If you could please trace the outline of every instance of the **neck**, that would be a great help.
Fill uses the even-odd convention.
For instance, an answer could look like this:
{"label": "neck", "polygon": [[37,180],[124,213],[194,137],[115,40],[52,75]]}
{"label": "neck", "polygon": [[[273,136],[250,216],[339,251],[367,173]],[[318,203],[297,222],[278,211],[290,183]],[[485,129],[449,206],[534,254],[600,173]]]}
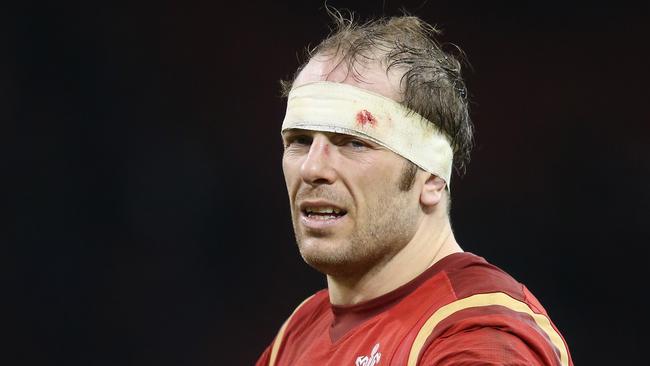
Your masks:
{"label": "neck", "polygon": [[420,224],[415,234],[409,243],[392,257],[385,260],[366,272],[356,276],[340,277],[327,275],[329,294],[331,303],[335,305],[351,305],[370,300],[389,292],[405,284],[416,277],[439,260],[450,254],[462,251],[454,237],[449,220],[446,216],[445,219],[432,224],[425,219]]}

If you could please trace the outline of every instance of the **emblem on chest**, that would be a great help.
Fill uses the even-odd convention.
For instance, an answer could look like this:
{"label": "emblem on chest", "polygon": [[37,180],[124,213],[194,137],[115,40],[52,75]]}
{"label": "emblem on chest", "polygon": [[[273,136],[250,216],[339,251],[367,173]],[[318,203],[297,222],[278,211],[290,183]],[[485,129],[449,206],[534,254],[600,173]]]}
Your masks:
{"label": "emblem on chest", "polygon": [[368,355],[360,356],[356,358],[355,366],[374,366],[379,364],[381,357],[381,352],[379,352],[379,343],[374,345],[369,356]]}

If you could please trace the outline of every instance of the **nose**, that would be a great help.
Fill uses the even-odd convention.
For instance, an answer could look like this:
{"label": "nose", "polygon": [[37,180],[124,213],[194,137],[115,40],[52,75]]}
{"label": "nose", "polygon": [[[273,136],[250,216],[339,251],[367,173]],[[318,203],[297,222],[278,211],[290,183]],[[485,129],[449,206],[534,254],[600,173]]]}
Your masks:
{"label": "nose", "polygon": [[322,134],[315,134],[308,153],[300,168],[301,178],[307,183],[312,185],[327,184],[332,184],[336,179],[336,171],[333,166],[333,157],[332,155],[334,147],[330,142],[326,135]]}

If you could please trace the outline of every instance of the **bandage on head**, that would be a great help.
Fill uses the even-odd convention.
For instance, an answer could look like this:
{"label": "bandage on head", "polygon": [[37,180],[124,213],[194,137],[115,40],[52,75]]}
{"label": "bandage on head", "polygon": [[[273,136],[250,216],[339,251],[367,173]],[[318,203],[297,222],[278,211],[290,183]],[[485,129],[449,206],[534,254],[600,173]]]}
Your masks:
{"label": "bandage on head", "polygon": [[415,164],[424,170],[444,179],[449,188],[453,159],[453,152],[448,139],[434,124],[390,98],[347,84],[322,81],[305,84],[292,89],[288,96],[287,109],[282,126],[282,132],[291,129],[299,129],[338,133],[352,135],[378,143]]}

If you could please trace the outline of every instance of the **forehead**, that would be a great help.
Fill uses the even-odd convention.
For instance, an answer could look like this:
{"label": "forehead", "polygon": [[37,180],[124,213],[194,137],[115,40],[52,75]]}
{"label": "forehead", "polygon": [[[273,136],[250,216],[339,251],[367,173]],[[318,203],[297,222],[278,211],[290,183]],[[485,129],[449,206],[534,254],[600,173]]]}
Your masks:
{"label": "forehead", "polygon": [[378,61],[370,61],[366,63],[354,63],[354,70],[349,70],[347,61],[341,61],[341,57],[318,54],[311,58],[295,79],[293,87],[296,87],[313,82],[322,81],[327,81],[347,84],[374,92],[397,101],[401,101],[400,83],[401,73],[393,69],[387,72],[384,66]]}

